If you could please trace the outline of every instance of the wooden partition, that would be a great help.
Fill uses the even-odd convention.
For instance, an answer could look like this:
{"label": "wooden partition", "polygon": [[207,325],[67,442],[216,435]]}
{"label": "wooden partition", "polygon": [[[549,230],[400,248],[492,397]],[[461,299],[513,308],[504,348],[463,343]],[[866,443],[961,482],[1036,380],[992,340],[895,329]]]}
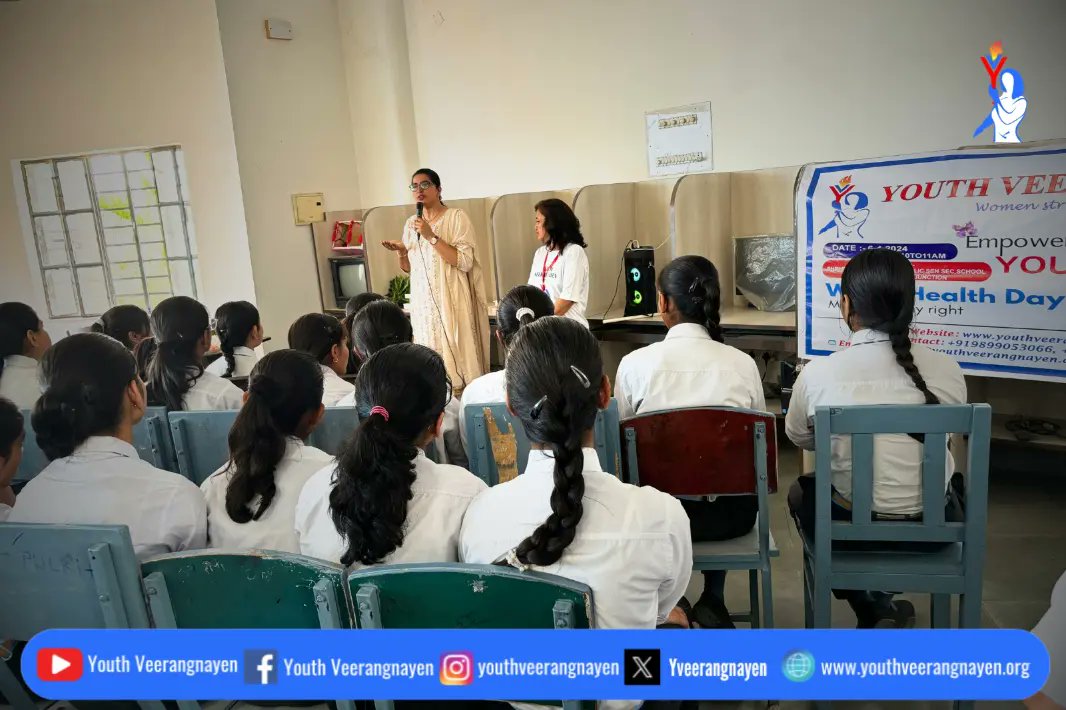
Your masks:
{"label": "wooden partition", "polygon": [[[363,224],[370,286],[373,291],[385,295],[392,278],[401,274],[398,257],[380,245],[382,241],[398,241],[402,239],[404,225],[409,217],[415,213],[415,205],[407,204],[371,208],[364,213]],[[495,281],[491,241],[488,223],[488,214],[493,198],[479,198],[475,199],[448,200],[446,205],[464,210],[472,221],[475,232],[475,253],[484,273],[487,300],[491,303],[494,299]]]}
{"label": "wooden partition", "polygon": [[[733,255],[731,217],[731,182],[729,173],[703,173],[683,176],[679,181],[673,203],[675,229],[674,242],[674,254],[678,256],[690,254],[701,255],[711,260],[718,269],[721,283],[723,312],[732,302],[728,296],[735,292],[732,263]],[[735,305],[742,305],[746,302],[738,296]]]}
{"label": "wooden partition", "polygon": [[799,171],[798,166],[731,173],[731,228],[734,236],[747,236],[765,234],[795,234],[794,199],[795,182]]}
{"label": "wooden partition", "polygon": [[657,272],[677,255],[674,250],[675,232],[673,204],[680,178],[675,177],[663,179],[635,182],[635,213],[634,217],[638,240],[641,245],[655,247],[655,263]]}
{"label": "wooden partition", "polygon": [[333,256],[332,247],[332,234],[336,221],[361,220],[364,214],[364,210],[346,210],[325,213],[325,221],[312,224],[313,246],[318,277],[319,287],[323,310],[333,310],[337,309],[331,269],[328,259]]}
{"label": "wooden partition", "polygon": [[637,191],[635,182],[587,186],[577,192],[574,203],[574,210],[581,222],[583,234],[589,246],[587,250],[590,268],[589,301],[585,312],[590,320],[602,318],[614,299],[612,313],[624,303],[624,288],[618,288],[622,253],[628,243],[639,239],[635,216],[636,195]]}
{"label": "wooden partition", "polygon": [[514,286],[527,283],[529,276],[533,254],[539,246],[534,233],[534,206],[543,199],[558,198],[573,207],[575,192],[563,190],[503,195],[494,202],[491,209],[490,220],[493,258],[495,266],[494,274],[497,285],[495,299],[500,299]]}

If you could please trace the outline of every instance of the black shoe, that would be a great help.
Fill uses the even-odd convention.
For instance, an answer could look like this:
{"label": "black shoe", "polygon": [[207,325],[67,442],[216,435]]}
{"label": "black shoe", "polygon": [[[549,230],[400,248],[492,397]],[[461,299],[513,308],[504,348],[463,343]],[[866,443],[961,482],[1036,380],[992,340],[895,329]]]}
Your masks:
{"label": "black shoe", "polygon": [[690,616],[698,623],[701,628],[710,629],[736,629],[730,617],[730,613],[724,603],[711,594],[700,598],[693,607]]}
{"label": "black shoe", "polygon": [[860,620],[856,628],[865,629],[899,629],[914,628],[916,617],[915,608],[911,602],[905,600],[893,601],[888,608],[880,609],[875,617]]}

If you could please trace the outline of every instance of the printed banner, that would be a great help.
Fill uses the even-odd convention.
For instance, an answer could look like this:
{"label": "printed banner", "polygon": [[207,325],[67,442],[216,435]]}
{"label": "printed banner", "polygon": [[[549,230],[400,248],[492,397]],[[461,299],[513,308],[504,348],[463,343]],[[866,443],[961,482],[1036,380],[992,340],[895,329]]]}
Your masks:
{"label": "printed banner", "polygon": [[911,339],[955,358],[968,374],[1066,382],[1066,144],[1028,148],[970,150],[805,166],[797,183],[796,202],[798,253],[797,284],[803,311],[799,320],[799,357],[825,356],[848,345],[850,334],[839,313],[840,276],[849,259],[864,249],[885,248],[899,251],[912,261],[916,277],[916,303]]}
{"label": "printed banner", "polygon": [[1049,673],[1049,653],[1038,638],[1023,630],[975,630],[852,631],[840,630],[679,631],[675,630],[329,630],[49,630],[32,638],[22,657],[23,675],[31,689],[45,698],[90,700],[151,699],[334,700],[338,699],[555,701],[579,699],[829,700],[1024,699],[1040,691]]}

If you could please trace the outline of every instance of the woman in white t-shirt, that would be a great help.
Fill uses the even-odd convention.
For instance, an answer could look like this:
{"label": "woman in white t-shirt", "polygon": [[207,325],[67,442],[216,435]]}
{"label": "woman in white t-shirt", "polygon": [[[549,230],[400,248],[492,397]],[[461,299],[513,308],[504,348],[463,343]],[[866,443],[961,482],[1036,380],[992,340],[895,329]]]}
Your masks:
{"label": "woman in white t-shirt", "polygon": [[543,245],[534,253],[528,284],[540,289],[553,300],[555,315],[568,317],[588,327],[586,312],[589,290],[589,264],[585,249],[587,245],[580,231],[580,222],[569,206],[560,199],[551,198],[535,204],[535,230],[538,241]]}
{"label": "woman in white t-shirt", "polygon": [[243,402],[243,393],[235,384],[203,369],[203,359],[211,343],[208,313],[202,304],[189,297],[175,296],[164,300],[156,306],[151,316],[153,337],[138,344],[138,359],[147,357],[146,376],[149,405],[166,407],[172,411],[223,410],[239,410]]}
{"label": "woman in white t-shirt", "polygon": [[483,481],[459,467],[431,462],[421,450],[439,433],[451,391],[443,358],[433,350],[419,345],[406,343],[389,346],[371,356],[361,367],[356,384],[357,409],[360,422],[336,459],[311,477],[300,494],[295,517],[295,528],[301,553],[342,564],[359,566],[413,562],[453,562],[458,560],[458,541],[462,520],[470,501],[487,487]]}
{"label": "woman in white t-shirt", "polygon": [[228,439],[231,460],[200,485],[207,503],[209,547],[228,549],[269,549],[298,553],[299,546],[294,529],[295,507],[304,485],[311,476],[332,461],[332,456],[303,442],[321,421],[325,410],[322,404],[323,375],[318,365],[310,355],[294,350],[280,350],[267,355],[252,370],[245,402],[230,431]]}
{"label": "woman in white t-shirt", "polygon": [[[505,354],[513,339],[522,327],[531,323],[540,318],[554,315],[554,305],[548,295],[537,288],[527,285],[520,285],[511,289],[501,301],[497,310],[497,324],[496,337],[502,350]],[[506,401],[506,369],[495,372],[491,372],[476,379],[463,391],[459,410],[458,425],[463,449],[467,452],[467,444],[464,411],[469,405],[502,403]]]}
{"label": "woman in white t-shirt", "polygon": [[288,343],[290,348],[304,352],[312,356],[319,364],[324,380],[322,403],[327,407],[339,406],[340,401],[354,391],[354,385],[341,377],[347,373],[349,358],[348,334],[342,322],[330,315],[321,313],[311,313],[300,317],[293,323],[288,332]]}
{"label": "woman in white t-shirt", "polygon": [[226,378],[249,376],[258,359],[255,349],[264,343],[263,330],[258,309],[246,300],[223,303],[215,312],[215,330],[219,339],[222,356],[206,368],[207,372]]}

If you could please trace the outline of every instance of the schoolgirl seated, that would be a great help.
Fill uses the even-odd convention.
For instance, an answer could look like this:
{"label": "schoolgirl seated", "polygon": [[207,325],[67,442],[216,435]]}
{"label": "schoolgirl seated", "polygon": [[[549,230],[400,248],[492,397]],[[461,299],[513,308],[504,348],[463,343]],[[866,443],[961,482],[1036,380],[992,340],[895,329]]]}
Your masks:
{"label": "schoolgirl seated", "polygon": [[[378,300],[365,306],[352,319],[350,339],[358,360],[362,362],[380,350],[391,345],[413,342],[413,332],[411,323],[400,307],[387,300]],[[440,433],[434,442],[439,462],[466,467],[468,462],[465,450],[462,445],[459,432],[460,420],[460,403],[455,397],[451,397],[445,407],[444,420]],[[338,406],[356,406],[355,392],[338,401]]]}
{"label": "schoolgirl seated", "polygon": [[487,485],[468,471],[452,465],[433,463],[422,450],[439,433],[451,391],[443,359],[429,348],[412,344],[397,344],[378,351],[363,364],[355,383],[360,423],[339,454],[337,462],[315,473],[303,488],[296,510],[296,533],[301,553],[346,565],[362,566],[383,563],[456,561],[459,532],[468,504]]}
{"label": "schoolgirl seated", "polygon": [[[496,338],[505,357],[510,344],[521,327],[543,317],[554,315],[554,305],[550,297],[538,288],[527,285],[520,285],[511,289],[500,302],[497,311],[497,323]],[[467,451],[467,442],[465,426],[465,409],[472,404],[501,403],[506,400],[506,369],[486,374],[479,377],[469,384],[462,394],[459,421],[459,428],[463,449]]]}
{"label": "schoolgirl seated", "polygon": [[598,342],[586,328],[569,318],[544,318],[521,328],[510,346],[507,365],[507,398],[509,410],[520,420],[532,447],[524,474],[480,493],[467,511],[460,539],[460,559],[469,563],[506,563],[522,569],[529,567],[585,583],[593,589],[596,628],[653,628],[670,617],[686,589],[692,569],[692,546],[688,520],[678,500],[652,488],[628,485],[602,470],[594,447],[593,428],[597,411],[608,406],[611,385],[604,373]]}
{"label": "schoolgirl seated", "polygon": [[[851,332],[850,347],[807,364],[796,380],[786,422],[786,434],[798,447],[814,450],[813,416],[817,407],[884,404],[961,404],[967,401],[966,385],[960,366],[949,357],[910,341],[909,332],[914,313],[915,279],[911,263],[899,252],[883,249],[864,250],[849,261],[841,276],[841,314]],[[909,519],[922,514],[922,475],[944,476],[947,520],[961,521],[961,510],[948,483],[955,464],[949,451],[944,472],[922,472],[923,443],[905,434],[876,436],[874,451],[873,511],[879,519]],[[913,626],[915,615],[912,603],[882,592],[835,591],[836,597],[846,599],[855,612],[859,628]],[[851,449],[849,437],[833,437],[831,459],[833,495],[831,511],[834,520],[851,520]],[[814,534],[815,510],[814,477],[802,475],[789,491],[788,504],[799,529],[809,536]]]}
{"label": "schoolgirl seated", "polygon": [[28,305],[18,302],[7,302],[0,305],[0,396],[11,401],[20,409],[32,409],[41,392],[38,376],[38,363],[51,344],[51,340],[36,312]]}
{"label": "schoolgirl seated", "polygon": [[[744,352],[724,344],[720,323],[721,288],[717,268],[705,257],[689,255],[674,259],[660,272],[658,284],[658,308],[668,332],[664,340],[639,349],[625,356],[618,367],[615,394],[621,418],[658,411],[688,407],[731,407],[765,411],[766,405],[761,376],[753,359]],[[759,506],[755,495],[680,499],[689,517],[693,542],[718,541],[732,539],[749,533],[756,521]],[[693,607],[695,617],[703,628],[732,628],[724,593],[726,574],[724,570],[703,571],[704,585],[701,596]]]}
{"label": "schoolgirl seated", "polygon": [[103,314],[98,321],[92,324],[92,331],[105,334],[119,341],[128,349],[133,351],[139,343],[151,335],[151,326],[148,313],[136,305],[127,304],[112,307]]}
{"label": "schoolgirl seated", "polygon": [[208,314],[203,305],[189,297],[175,296],[164,300],[157,305],[151,316],[153,338],[138,345],[138,362],[147,355],[146,376],[149,405],[164,406],[171,411],[226,410],[239,409],[243,402],[243,392],[233,383],[203,369],[203,359],[211,344]]}
{"label": "schoolgirl seated", "polygon": [[319,363],[323,376],[324,389],[321,403],[327,407],[338,406],[339,401],[354,391],[354,385],[342,378],[348,370],[349,354],[348,336],[342,323],[333,316],[320,313],[312,313],[300,317],[291,326],[288,333],[289,347],[309,354]]}
{"label": "schoolgirl seated", "polygon": [[333,460],[332,456],[303,442],[322,420],[324,409],[322,403],[323,376],[318,363],[308,354],[293,350],[281,350],[266,355],[252,370],[244,404],[229,433],[230,461],[200,485],[207,503],[209,547],[230,549],[255,548],[299,552],[294,525],[295,507],[303,486],[310,477]]}
{"label": "schoolgirl seated", "polygon": [[185,477],[156,468],[140,459],[133,445],[133,428],[143,417],[147,403],[144,383],[137,377],[133,355],[119,342],[101,334],[85,333],[70,336],[55,344],[45,355],[41,367],[46,389],[33,410],[32,423],[37,442],[51,463],[22,489],[8,520],[12,522],[127,525],[138,557],[203,547],[206,540],[206,507],[200,490]]}
{"label": "schoolgirl seated", "polygon": [[0,522],[6,521],[15,503],[15,495],[11,483],[21,462],[25,434],[23,416],[17,407],[9,400],[0,398]]}
{"label": "schoolgirl seated", "polygon": [[218,336],[222,357],[214,361],[206,368],[207,372],[226,378],[249,376],[259,358],[254,349],[262,345],[264,341],[260,315],[256,307],[247,301],[235,301],[222,304],[215,312],[215,331]]}
{"label": "schoolgirl seated", "polygon": [[352,339],[352,322],[356,314],[370,303],[385,299],[382,295],[372,292],[366,292],[350,298],[345,305],[345,315],[341,322],[349,336],[349,355],[348,374],[353,375],[357,374],[360,364]]}

